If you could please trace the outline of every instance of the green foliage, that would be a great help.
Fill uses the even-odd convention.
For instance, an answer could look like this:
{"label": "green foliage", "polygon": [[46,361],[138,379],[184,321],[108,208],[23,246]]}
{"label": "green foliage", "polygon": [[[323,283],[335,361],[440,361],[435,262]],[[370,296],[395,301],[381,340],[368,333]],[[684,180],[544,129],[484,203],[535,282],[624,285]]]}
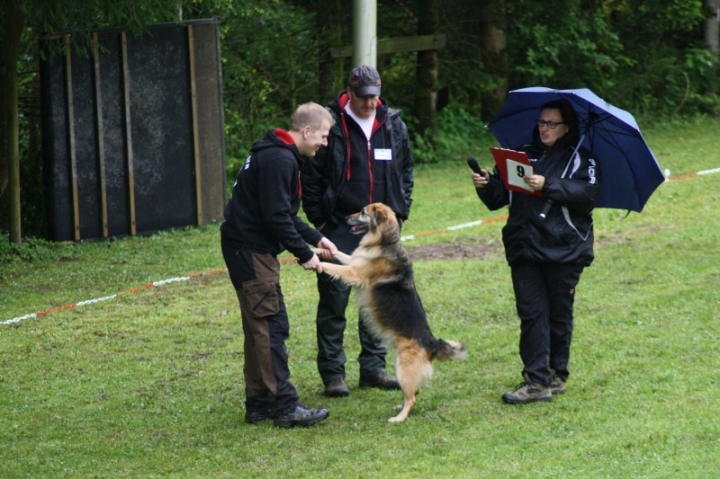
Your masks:
{"label": "green foliage", "polygon": [[248,154],[250,145],[269,128],[288,128],[290,115],[297,105],[313,100],[317,87],[317,47],[313,32],[314,16],[305,9],[290,6],[278,1],[252,3],[240,10],[234,10],[223,16],[222,28],[223,86],[225,102],[225,121],[227,162],[229,168],[228,177],[234,179],[240,166]]}
{"label": "green foliage", "polygon": [[703,19],[703,3],[699,0],[691,1],[678,0],[670,2],[650,1],[630,1],[612,12],[612,24],[624,44],[624,54],[628,61],[622,63],[617,72],[618,80],[605,92],[609,98],[616,98],[615,103],[641,116],[654,117],[667,117],[677,114],[682,108],[682,113],[712,112],[718,99],[715,95],[708,95],[708,88],[717,74],[718,57],[702,47],[702,36],[692,34],[701,29]]}
{"label": "green foliage", "polygon": [[7,236],[3,235],[0,239],[0,265],[13,263],[28,264],[39,262],[50,262],[61,258],[66,259],[72,256],[72,250],[64,247],[56,243],[33,237],[29,237],[20,245],[9,242]]}
{"label": "green foliage", "polygon": [[616,80],[615,75],[619,65],[627,60],[624,55],[622,42],[602,12],[585,8],[582,1],[567,1],[552,0],[543,3],[509,2],[508,17],[516,20],[510,23],[508,47],[512,61],[511,89],[534,85],[542,85],[557,88],[568,88],[587,87],[599,92]]}
{"label": "green foliage", "polygon": [[[481,120],[461,106],[453,104],[442,110],[438,115],[438,135],[434,148],[430,145],[424,136],[417,133],[413,134],[411,143],[413,155],[417,164],[431,164],[453,162],[471,155],[473,151],[480,151],[496,143],[492,135]],[[412,116],[404,115],[409,125],[414,125],[415,121]]]}
{"label": "green foliage", "polygon": [[553,1],[541,3],[509,2],[509,16],[517,20],[510,25],[508,48],[514,65],[511,86],[543,85],[560,88],[589,87],[612,103],[642,116],[668,117],[681,111],[687,114],[702,112],[717,114],[718,96],[707,92],[717,79],[718,57],[701,47],[702,37],[695,34],[701,27],[704,19],[702,1],[629,1],[600,1],[593,8],[580,1]]}
{"label": "green foliage", "polygon": [[633,79],[615,85],[608,93],[613,98],[618,98],[617,105],[630,110],[640,117],[657,118],[666,118],[679,113],[690,114],[699,112],[713,114],[718,114],[717,104],[720,97],[706,93],[714,69],[717,65],[717,59],[706,50],[698,49],[690,49],[683,51],[667,46],[658,46],[645,49],[644,60],[637,62],[631,67],[622,69]]}

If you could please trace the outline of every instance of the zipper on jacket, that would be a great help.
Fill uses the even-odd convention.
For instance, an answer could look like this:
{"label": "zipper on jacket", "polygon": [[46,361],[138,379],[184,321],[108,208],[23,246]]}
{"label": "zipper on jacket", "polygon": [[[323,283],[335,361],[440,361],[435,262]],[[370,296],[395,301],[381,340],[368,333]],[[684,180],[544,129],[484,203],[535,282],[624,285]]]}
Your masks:
{"label": "zipper on jacket", "polygon": [[373,128],[371,132],[370,137],[367,142],[368,165],[369,183],[369,204],[373,204],[374,188],[373,161],[372,153],[371,140],[372,136],[382,127],[387,119],[387,114],[381,121],[376,123]]}
{"label": "zipper on jacket", "polygon": [[346,146],[346,159],[347,157],[346,166],[346,180],[350,182],[351,176],[351,145],[350,136],[344,112],[341,115],[342,125],[342,129],[347,139]]}
{"label": "zipper on jacket", "polygon": [[369,177],[369,204],[373,203],[374,182],[373,169],[373,164],[371,143],[369,139],[367,142],[368,173]]}

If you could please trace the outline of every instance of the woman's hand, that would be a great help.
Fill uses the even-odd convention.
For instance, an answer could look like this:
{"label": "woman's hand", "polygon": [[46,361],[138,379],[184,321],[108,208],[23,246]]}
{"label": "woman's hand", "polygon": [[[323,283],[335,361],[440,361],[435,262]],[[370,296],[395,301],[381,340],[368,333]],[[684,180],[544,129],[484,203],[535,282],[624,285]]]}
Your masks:
{"label": "woman's hand", "polygon": [[545,182],[545,177],[541,175],[532,174],[534,175],[523,176],[523,181],[534,191],[539,191],[543,189]]}
{"label": "woman's hand", "polygon": [[489,181],[489,175],[487,170],[481,169],[482,174],[472,173],[472,177],[475,188],[481,189],[486,187]]}

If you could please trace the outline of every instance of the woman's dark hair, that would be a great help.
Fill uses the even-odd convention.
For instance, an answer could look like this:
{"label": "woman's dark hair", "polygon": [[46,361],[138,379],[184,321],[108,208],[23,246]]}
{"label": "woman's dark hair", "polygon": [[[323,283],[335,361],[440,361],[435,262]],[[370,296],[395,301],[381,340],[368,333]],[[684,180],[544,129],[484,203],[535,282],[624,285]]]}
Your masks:
{"label": "woman's dark hair", "polygon": [[563,121],[568,128],[568,139],[572,144],[576,144],[579,140],[579,127],[577,114],[569,101],[565,99],[561,99],[557,100],[553,100],[546,103],[541,107],[541,110],[546,109],[555,109],[559,110]]}

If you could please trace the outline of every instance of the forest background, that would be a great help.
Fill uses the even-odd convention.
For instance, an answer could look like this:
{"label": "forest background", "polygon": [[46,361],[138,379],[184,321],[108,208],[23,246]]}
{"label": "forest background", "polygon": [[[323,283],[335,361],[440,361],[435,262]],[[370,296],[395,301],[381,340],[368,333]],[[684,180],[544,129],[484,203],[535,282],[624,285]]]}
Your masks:
{"label": "forest background", "polygon": [[[402,52],[378,55],[377,66],[383,81],[383,96],[392,107],[401,109],[410,129],[414,156],[420,165],[458,160],[459,147],[488,134],[484,126],[500,107],[510,89],[541,85],[556,88],[589,88],[607,101],[634,114],[642,127],[680,118],[720,115],[718,88],[718,12],[720,0],[545,0],[378,0],[378,40],[421,35],[445,35],[445,46],[437,50]],[[221,37],[227,176],[230,185],[254,140],[270,127],[287,127],[289,115],[298,104],[311,100],[325,105],[343,88],[352,65],[352,57],[333,57],[332,50],[352,44],[352,2],[348,0],[214,0],[86,1],[4,0],[0,9],[0,232],[6,234],[9,216],[8,185],[14,159],[19,161],[23,235],[40,236],[44,234],[40,117],[38,40],[42,33],[108,27],[125,27],[140,35],[144,25],[160,22],[220,17]],[[87,48],[81,34],[73,48]]]}

